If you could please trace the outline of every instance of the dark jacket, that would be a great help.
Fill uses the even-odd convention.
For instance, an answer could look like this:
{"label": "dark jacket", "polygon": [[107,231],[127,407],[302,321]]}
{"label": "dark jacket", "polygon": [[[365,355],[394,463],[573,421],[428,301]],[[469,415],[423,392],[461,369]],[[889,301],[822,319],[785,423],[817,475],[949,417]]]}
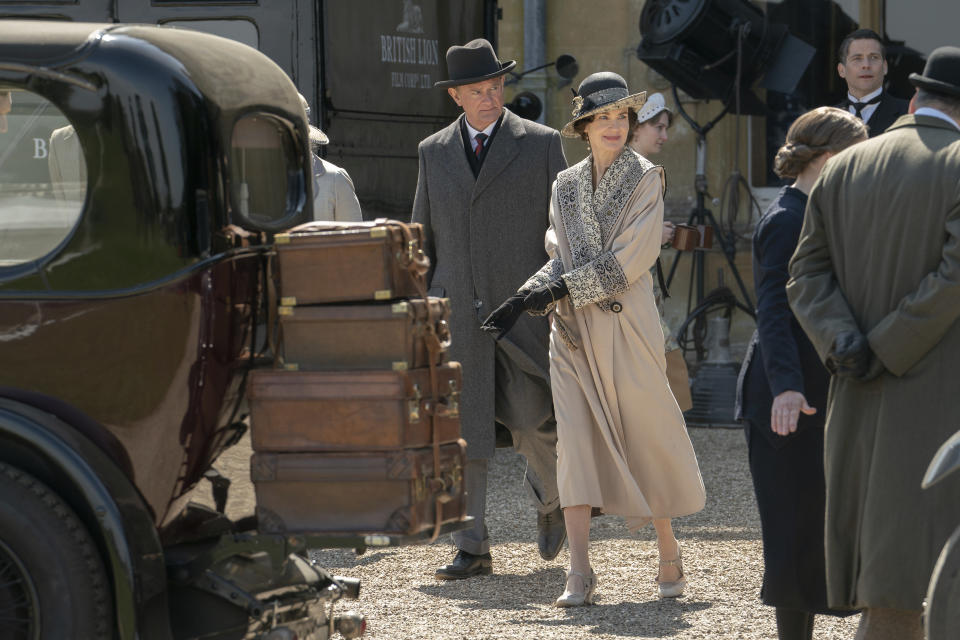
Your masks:
{"label": "dark jacket", "polygon": [[[789,306],[786,294],[789,262],[800,236],[807,196],[795,188],[785,186],[757,225],[753,239],[753,267],[757,298],[757,328],[742,369],[742,408],[746,426],[750,466],[762,527],[764,562],[762,599],[765,604],[816,613],[828,613],[826,590],[824,536],[825,492],[823,462],[823,443],[829,376],[811,343],[800,327]],[[802,392],[818,413],[811,416],[800,414],[797,432],[782,437],[771,430],[771,407],[774,396],[788,390]]]}
{"label": "dark jacket", "polygon": [[753,238],[753,268],[757,299],[757,328],[742,366],[739,394],[741,416],[753,424],[763,426],[760,430],[773,446],[779,448],[793,436],[779,436],[769,429],[772,399],[787,389],[804,393],[809,404],[819,410],[812,416],[800,415],[797,433],[811,427],[822,429],[824,421],[829,375],[810,341],[801,328],[789,306],[785,288],[789,277],[788,264],[799,238],[807,197],[804,193],[792,187],[784,187],[777,198],[757,224]]}
{"label": "dark jacket", "polygon": [[[884,91],[881,99],[876,108],[867,122],[871,138],[876,136],[882,133],[894,123],[900,116],[908,113],[909,101],[895,97]],[[848,102],[845,100],[834,106],[848,111]]]}

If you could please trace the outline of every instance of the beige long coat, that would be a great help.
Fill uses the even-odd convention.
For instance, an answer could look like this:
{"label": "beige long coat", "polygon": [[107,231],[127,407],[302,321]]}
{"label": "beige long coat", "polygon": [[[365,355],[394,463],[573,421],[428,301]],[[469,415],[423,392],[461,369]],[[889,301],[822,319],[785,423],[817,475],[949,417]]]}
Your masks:
{"label": "beige long coat", "polygon": [[562,507],[587,504],[624,517],[633,531],[655,518],[676,517],[696,512],[704,507],[705,493],[694,451],[687,434],[681,412],[667,383],[663,336],[654,297],[650,268],[659,254],[663,212],[663,172],[627,147],[608,169],[593,193],[591,157],[559,174],[553,189],[545,248],[552,259],[523,287],[537,286],[562,274],[571,293],[553,308],[550,344],[550,370],[558,433],[558,485]]}
{"label": "beige long coat", "polygon": [[863,332],[887,371],[869,383],[835,377],[830,384],[825,434],[827,588],[829,605],[839,608],[885,607],[919,611],[933,566],[943,544],[960,521],[960,476],[951,477],[927,491],[921,490],[921,479],[936,449],[960,424],[960,130],[930,116],[903,116],[881,136],[853,146],[829,160],[809,197],[799,244],[791,262],[787,293],[797,318],[822,358],[828,356],[838,332],[855,328]]}

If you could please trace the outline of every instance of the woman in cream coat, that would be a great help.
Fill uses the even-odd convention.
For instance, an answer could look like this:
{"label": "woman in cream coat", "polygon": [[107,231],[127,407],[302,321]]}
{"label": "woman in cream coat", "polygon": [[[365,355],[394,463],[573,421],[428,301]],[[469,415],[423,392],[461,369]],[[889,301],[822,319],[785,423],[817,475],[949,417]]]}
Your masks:
{"label": "woman in cream coat", "polygon": [[591,510],[623,516],[632,532],[652,521],[657,531],[660,556],[659,587],[661,598],[681,595],[686,582],[670,519],[700,511],[706,498],[696,459],[679,407],[668,387],[663,342],[650,271],[659,253],[663,218],[663,171],[626,146],[627,135],[646,94],[629,95],[624,78],[610,72],[599,72],[583,80],[574,99],[574,119],[564,127],[563,135],[584,137],[590,144],[591,156],[559,174],[553,188],[546,248],[551,259],[485,321],[485,328],[503,335],[523,312],[551,314],[551,381],[558,426],[558,485],[568,536],[571,562],[564,591],[556,606],[573,606],[592,603],[597,580],[588,558]]}

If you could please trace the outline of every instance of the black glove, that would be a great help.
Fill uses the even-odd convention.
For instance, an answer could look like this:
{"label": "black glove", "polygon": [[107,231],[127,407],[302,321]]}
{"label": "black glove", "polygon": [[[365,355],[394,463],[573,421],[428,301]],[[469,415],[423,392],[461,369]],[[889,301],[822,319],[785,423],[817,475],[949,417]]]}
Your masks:
{"label": "black glove", "polygon": [[827,357],[826,366],[832,373],[840,377],[853,378],[864,382],[874,379],[884,371],[884,366],[872,351],[866,337],[858,331],[844,331],[836,336],[833,347]]}
{"label": "black glove", "polygon": [[528,311],[543,312],[551,304],[560,300],[568,295],[569,291],[566,283],[561,277],[543,286],[531,290],[523,300],[523,308]]}
{"label": "black glove", "polygon": [[492,312],[484,321],[481,326],[482,330],[490,332],[499,332],[495,340],[500,340],[514,325],[525,309],[523,304],[527,291],[522,291],[512,296],[505,301]]}

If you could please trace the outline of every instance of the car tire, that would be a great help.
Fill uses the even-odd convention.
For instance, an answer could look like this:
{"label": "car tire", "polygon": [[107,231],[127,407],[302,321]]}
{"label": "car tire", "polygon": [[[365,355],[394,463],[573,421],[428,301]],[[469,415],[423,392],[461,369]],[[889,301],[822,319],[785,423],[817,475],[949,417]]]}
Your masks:
{"label": "car tire", "polygon": [[106,640],[113,637],[112,598],[103,562],[87,529],[65,502],[49,488],[29,474],[0,462],[0,617],[5,621],[0,627],[0,640],[60,640],[68,638],[78,640]]}
{"label": "car tire", "polygon": [[960,527],[958,527],[944,545],[932,573],[926,598],[924,616],[926,640],[948,640],[956,638],[957,629],[960,628]]}

